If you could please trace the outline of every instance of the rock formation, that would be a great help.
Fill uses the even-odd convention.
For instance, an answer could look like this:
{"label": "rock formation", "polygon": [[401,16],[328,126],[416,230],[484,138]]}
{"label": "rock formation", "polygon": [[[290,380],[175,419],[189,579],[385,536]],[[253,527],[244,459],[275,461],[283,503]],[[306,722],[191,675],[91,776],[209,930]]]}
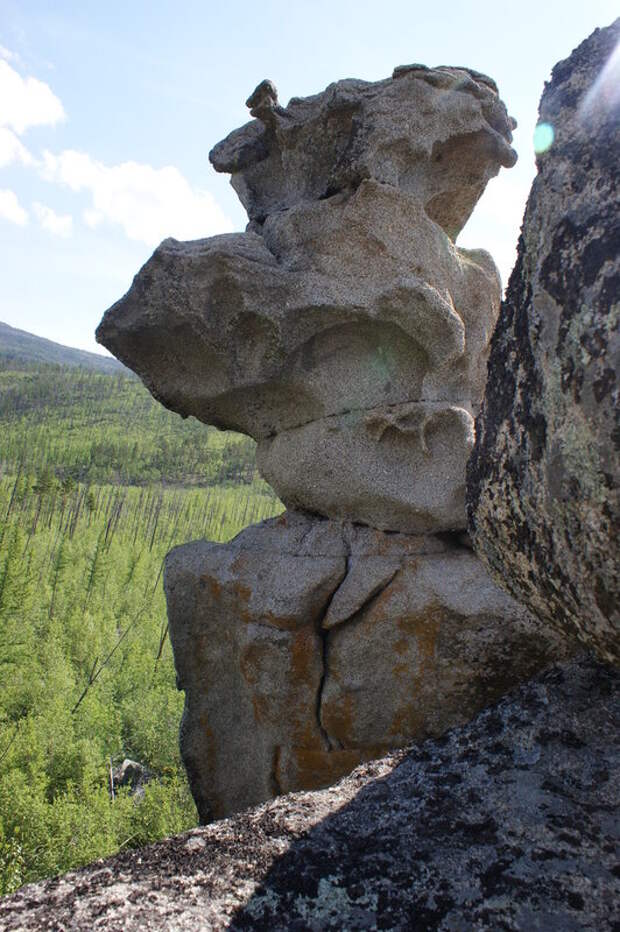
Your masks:
{"label": "rock formation", "polygon": [[126,757],[120,764],[113,768],[110,775],[111,781],[111,791],[113,792],[118,788],[129,787],[131,794],[139,798],[144,795],[144,788],[153,778],[153,773],[146,767],[142,764]]}
{"label": "rock formation", "polygon": [[171,636],[180,687],[187,693],[180,747],[203,822],[287,791],[323,786],[372,756],[463,722],[515,684],[571,650],[555,633],[539,635],[532,619],[493,583],[465,540],[465,463],[472,447],[474,418],[482,397],[488,343],[499,308],[500,286],[494,263],[485,252],[459,250],[453,242],[490,177],[517,158],[510,147],[512,123],[491,79],[464,69],[409,66],[381,82],[341,81],[316,96],[280,107],[272,82],[262,82],[247,102],[255,119],[216,146],[210,157],[217,170],[228,171],[251,219],[247,232],[188,243],[166,240],[136,277],[128,294],[105,314],[97,337],[140,375],[153,393],[169,407],[218,426],[243,431],[258,440],[257,465],[290,509],[283,517],[246,530],[230,544],[193,543],[172,551],[164,570]]}
{"label": "rock formation", "polygon": [[105,314],[96,337],[140,375],[155,396],[172,409],[220,427],[242,431],[258,441],[258,467],[287,506],[391,530],[415,533],[465,528],[465,464],[473,445],[473,420],[484,389],[486,350],[499,309],[500,285],[495,265],[487,253],[457,249],[453,241],[490,178],[517,158],[510,146],[512,124],[490,78],[462,69],[410,66],[381,82],[341,81],[309,99],[293,99],[286,109],[277,105],[274,85],[264,81],[248,101],[257,119],[231,134],[210,153],[216,170],[232,172],[232,182],[252,219],[247,232],[188,243],[166,239],[136,277],[128,294]]}
{"label": "rock formation", "polygon": [[368,528],[288,513],[248,529],[227,545],[199,542],[174,549],[166,560],[165,580],[171,636],[179,687],[187,692],[181,732],[181,751],[201,820],[205,823],[283,792],[322,787],[364,761],[467,720],[503,693],[569,651],[557,636],[536,635],[531,617],[493,583],[477,557],[463,544],[436,536],[390,535]]}
{"label": "rock formation", "polygon": [[553,143],[538,159],[538,172],[528,201],[517,260],[493,340],[484,408],[477,422],[476,447],[469,466],[468,486],[470,525],[477,550],[502,584],[541,618],[560,631],[574,632],[604,659],[620,662],[619,501],[620,408],[619,404],[620,342],[618,334],[620,269],[619,72],[617,50],[620,22],[596,32],[555,68],[541,99],[539,120],[552,128]]}
{"label": "rock formation", "polygon": [[617,816],[620,785],[620,710],[617,671],[588,662],[554,668],[472,722],[432,741],[363,766],[328,791],[294,794],[139,851],[130,851],[59,878],[25,887],[12,896],[0,899],[0,930],[33,931],[103,929],[107,932],[237,930],[426,930],[516,930],[610,932],[616,928],[620,889],[616,853],[620,838]]}

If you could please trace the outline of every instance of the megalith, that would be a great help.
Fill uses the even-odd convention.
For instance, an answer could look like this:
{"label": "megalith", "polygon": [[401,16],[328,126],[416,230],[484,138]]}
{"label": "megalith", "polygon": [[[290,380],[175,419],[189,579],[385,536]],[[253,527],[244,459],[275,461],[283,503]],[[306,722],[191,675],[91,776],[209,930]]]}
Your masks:
{"label": "megalith", "polygon": [[227,545],[198,541],[172,550],[166,561],[165,586],[178,681],[186,696],[180,748],[203,822],[288,791],[324,786],[369,758],[463,723],[506,690],[572,649],[555,631],[539,630],[533,618],[491,580],[466,536],[465,470],[484,387],[489,342],[500,307],[500,280],[492,258],[484,251],[459,249],[454,242],[490,178],[515,163],[511,120],[492,80],[470,69],[410,65],[379,82],[339,81],[317,95],[280,106],[273,82],[263,81],[247,101],[254,119],[219,143],[209,155],[216,170],[227,172],[250,217],[247,232],[185,243],[166,239],[138,274],[129,292],[105,314],[97,338],[139,374],[152,393],[170,408],[222,428],[242,431],[257,440],[257,466],[288,508],[280,517],[247,529]]}
{"label": "megalith", "polygon": [[517,159],[510,145],[512,123],[491,79],[464,69],[411,67],[397,68],[392,78],[374,83],[352,80],[337,82],[318,95],[279,106],[272,82],[263,82],[248,101],[256,118],[215,146],[209,157],[217,170],[228,172],[251,220],[246,232],[186,243],[166,239],[136,277],[129,292],[107,312],[97,332],[98,339],[139,374],[156,397],[173,410],[256,439],[258,468],[288,507],[408,533],[465,528],[465,464],[473,446],[473,425],[484,388],[487,346],[499,310],[500,284],[495,264],[486,252],[461,250],[453,243],[489,179]]}

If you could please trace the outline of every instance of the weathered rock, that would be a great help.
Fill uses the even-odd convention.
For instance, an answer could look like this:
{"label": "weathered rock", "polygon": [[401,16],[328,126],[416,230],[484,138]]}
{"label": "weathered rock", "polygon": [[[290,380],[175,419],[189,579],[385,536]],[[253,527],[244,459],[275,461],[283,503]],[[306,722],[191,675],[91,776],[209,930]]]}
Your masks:
{"label": "weathered rock", "polygon": [[188,243],[165,240],[136,277],[128,294],[105,314],[96,337],[137,372],[157,398],[172,409],[218,426],[245,432],[258,440],[258,466],[287,506],[411,533],[465,528],[464,465],[473,445],[473,421],[483,392],[488,342],[499,310],[500,288],[496,266],[486,252],[457,249],[453,242],[490,177],[517,158],[510,146],[512,124],[491,80],[464,69],[428,69],[414,65],[381,82],[342,81],[318,95],[279,107],[272,82],[263,82],[247,102],[257,119],[231,134],[210,155],[217,170],[233,172],[232,182],[253,219],[247,232]]}
{"label": "weathered rock", "polygon": [[145,785],[154,777],[152,773],[145,765],[125,757],[122,763],[113,768],[112,773],[112,780],[113,788],[124,787],[129,787],[133,793],[139,796],[143,794]]}
{"label": "weathered rock", "polygon": [[1,930],[103,929],[107,932],[237,930],[431,930],[527,930],[533,932],[608,932],[616,928],[620,887],[617,864],[620,770],[618,672],[587,662],[553,669],[468,725],[410,750],[364,765],[331,789],[282,797],[260,807],[138,851],[130,851],[57,879],[28,886],[0,901]]}
{"label": "weathered rock", "polygon": [[392,78],[374,83],[349,79],[332,84],[324,92],[308,98],[293,98],[285,109],[279,106],[274,85],[264,81],[255,94],[269,84],[263,105],[257,108],[252,96],[247,102],[257,120],[233,132],[213,149],[209,157],[217,171],[232,173],[232,183],[253,222],[262,223],[269,215],[355,188],[369,178],[413,194],[429,215],[446,230],[453,240],[464,225],[489,180],[503,166],[511,167],[517,159],[509,144],[514,123],[508,118],[493,80],[471,69],[410,65],[396,68]]}
{"label": "weathered rock", "polygon": [[181,730],[181,751],[201,820],[215,819],[283,792],[326,786],[364,760],[464,722],[516,684],[571,651],[560,637],[539,631],[530,616],[493,583],[475,554],[450,536],[407,536],[288,512],[279,517],[249,528],[228,544],[198,542],[175,548],[166,560],[165,581],[171,637],[179,686],[187,694]]}
{"label": "weathered rock", "polygon": [[620,661],[619,508],[618,496],[620,432],[619,380],[620,340],[618,335],[620,268],[620,175],[618,157],[620,139],[617,44],[620,39],[620,19],[607,29],[598,30],[555,68],[541,99],[540,120],[554,127],[553,145],[538,158],[538,172],[528,201],[516,265],[493,340],[485,402],[477,424],[477,443],[469,465],[468,487],[470,524],[477,551],[516,598],[557,629],[574,632],[604,659]]}
{"label": "weathered rock", "polygon": [[257,450],[257,464],[262,474],[290,508],[302,508],[344,519],[351,518],[374,527],[420,534],[460,528],[465,514],[465,465],[474,442],[474,419],[464,408],[442,403],[414,403],[350,411],[345,414],[313,421],[305,426],[285,431],[259,443]]}

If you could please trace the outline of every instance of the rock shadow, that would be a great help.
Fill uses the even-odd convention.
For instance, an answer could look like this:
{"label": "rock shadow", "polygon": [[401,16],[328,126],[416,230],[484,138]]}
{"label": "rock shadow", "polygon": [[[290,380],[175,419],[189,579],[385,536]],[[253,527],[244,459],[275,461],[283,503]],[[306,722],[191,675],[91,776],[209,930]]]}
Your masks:
{"label": "rock shadow", "polygon": [[[298,794],[274,801],[259,819],[261,833],[287,849],[272,865],[248,902],[235,913],[227,928],[284,930],[367,929],[447,930],[484,929],[573,930],[613,928],[613,903],[620,891],[614,852],[618,842],[618,799],[620,783],[618,672],[587,659],[577,663],[554,667],[466,725],[415,748],[359,768],[337,786],[318,794]],[[329,814],[312,824],[322,805]]]}

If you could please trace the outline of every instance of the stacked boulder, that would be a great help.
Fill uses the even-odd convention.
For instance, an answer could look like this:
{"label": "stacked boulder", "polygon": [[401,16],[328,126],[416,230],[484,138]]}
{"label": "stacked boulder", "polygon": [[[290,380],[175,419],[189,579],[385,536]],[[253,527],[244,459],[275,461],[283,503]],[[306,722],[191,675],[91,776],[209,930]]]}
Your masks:
{"label": "stacked boulder", "polygon": [[138,274],[128,294],[105,314],[97,338],[139,374],[154,395],[171,409],[223,428],[241,431],[256,439],[258,467],[289,509],[280,517],[247,529],[227,545],[197,542],[175,549],[167,558],[165,578],[171,636],[180,687],[186,692],[180,747],[203,822],[285,792],[327,785],[362,761],[463,722],[514,685],[572,649],[566,638],[538,626],[488,575],[466,538],[465,470],[484,387],[488,346],[500,305],[499,275],[488,253],[459,249],[454,242],[490,178],[515,163],[510,119],[491,79],[469,69],[411,65],[380,82],[340,81],[316,96],[280,105],[272,82],[262,82],[248,101],[254,120],[217,145],[209,157],[217,170],[227,172],[251,219],[246,232],[187,243],[166,239]]}

